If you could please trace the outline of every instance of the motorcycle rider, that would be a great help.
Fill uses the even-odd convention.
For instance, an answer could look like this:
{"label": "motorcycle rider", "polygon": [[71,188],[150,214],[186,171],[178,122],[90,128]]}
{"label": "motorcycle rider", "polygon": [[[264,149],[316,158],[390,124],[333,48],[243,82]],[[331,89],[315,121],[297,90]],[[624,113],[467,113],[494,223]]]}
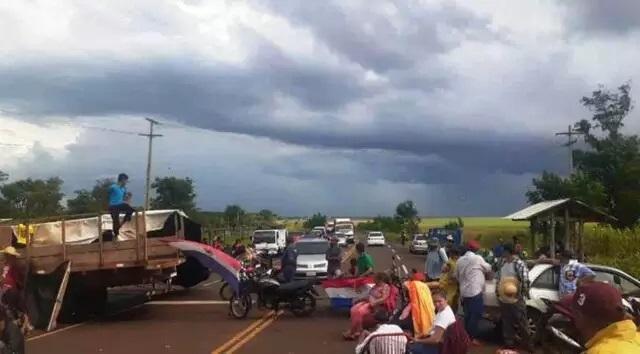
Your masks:
{"label": "motorcycle rider", "polygon": [[286,247],[282,255],[281,260],[281,279],[285,282],[289,282],[293,280],[296,271],[298,251],[294,246],[293,238],[287,238],[286,243]]}
{"label": "motorcycle rider", "polygon": [[630,353],[640,353],[640,335],[632,319],[625,319],[626,313],[622,300],[621,294],[619,290],[608,284],[600,282],[588,282],[579,286],[572,299],[571,306],[571,312],[575,326],[584,341],[587,354]]}

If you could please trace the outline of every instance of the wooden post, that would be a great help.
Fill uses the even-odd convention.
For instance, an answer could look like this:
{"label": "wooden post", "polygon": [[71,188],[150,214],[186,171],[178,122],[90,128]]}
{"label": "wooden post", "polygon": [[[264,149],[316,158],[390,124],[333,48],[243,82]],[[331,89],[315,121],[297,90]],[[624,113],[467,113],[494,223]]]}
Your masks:
{"label": "wooden post", "polygon": [[66,220],[63,218],[61,222],[61,238],[63,249],[63,260],[66,261],[67,259],[67,254],[66,235]]}
{"label": "wooden post", "polygon": [[145,265],[148,261],[148,250],[147,233],[146,214],[146,210],[143,210],[143,214],[142,218],[143,224],[143,236],[142,234],[143,240],[143,246],[144,248],[143,253]]}
{"label": "wooden post", "polygon": [[135,235],[136,235],[135,239],[136,243],[135,242],[136,254],[136,261],[139,262],[140,260],[140,248],[139,241],[140,237],[139,222],[139,214],[137,210],[134,212],[135,224]]}
{"label": "wooden post", "polygon": [[51,331],[56,328],[57,324],[57,318],[61,308],[69,280],[71,269],[71,262],[68,262],[56,297],[50,319],[47,328],[47,332]]}
{"label": "wooden post", "polygon": [[[102,220],[102,214],[98,214],[98,227],[99,247],[99,264],[100,268],[102,268],[104,260],[103,249]],[[116,237],[115,234],[114,237]],[[112,222],[113,224],[113,219]]]}
{"label": "wooden post", "polygon": [[550,217],[550,225],[551,229],[550,233],[551,243],[550,247],[551,259],[555,259],[556,249],[555,227],[555,217],[553,213],[552,213]]}
{"label": "wooden post", "polygon": [[582,219],[580,222],[579,220],[578,233],[578,260],[581,262],[585,261],[584,260],[584,247],[583,243],[584,231],[584,222]]}

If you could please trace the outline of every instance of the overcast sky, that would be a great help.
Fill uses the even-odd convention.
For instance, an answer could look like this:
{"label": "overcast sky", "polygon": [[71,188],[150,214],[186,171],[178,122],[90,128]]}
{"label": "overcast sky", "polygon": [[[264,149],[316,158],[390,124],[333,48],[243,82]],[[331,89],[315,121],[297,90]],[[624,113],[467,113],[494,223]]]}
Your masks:
{"label": "overcast sky", "polygon": [[[578,102],[600,84],[614,88],[630,79],[634,87],[640,78],[640,1],[458,1],[376,0],[295,1],[279,0],[233,1],[58,1],[16,1],[0,3],[0,168],[12,178],[61,176],[67,197],[80,188],[90,188],[95,180],[127,171],[136,203],[142,204],[147,140],[135,134],[146,130],[145,115],[167,123],[156,128],[164,136],[154,141],[153,176],[191,176],[195,181],[200,209],[217,210],[235,202],[250,210],[269,208],[283,215],[308,215],[318,210],[331,215],[364,216],[393,213],[396,204],[407,199],[415,200],[421,215],[504,215],[525,205],[524,194],[534,177],[545,169],[566,174],[569,154],[554,133],[590,115]],[[627,121],[627,133],[640,132],[637,109]]]}

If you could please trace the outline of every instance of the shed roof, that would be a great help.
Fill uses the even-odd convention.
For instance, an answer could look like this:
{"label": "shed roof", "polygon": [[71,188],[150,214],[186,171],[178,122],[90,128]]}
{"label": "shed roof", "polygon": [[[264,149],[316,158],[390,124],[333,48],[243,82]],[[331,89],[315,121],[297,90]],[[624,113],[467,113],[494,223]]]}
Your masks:
{"label": "shed roof", "polygon": [[601,211],[581,201],[569,198],[541,202],[530,206],[516,212],[505,217],[505,219],[510,219],[516,221],[522,221],[531,220],[536,218],[549,216],[553,214],[559,218],[564,217],[564,210],[568,208],[570,217],[581,219],[586,222],[611,222],[616,221],[616,218]]}

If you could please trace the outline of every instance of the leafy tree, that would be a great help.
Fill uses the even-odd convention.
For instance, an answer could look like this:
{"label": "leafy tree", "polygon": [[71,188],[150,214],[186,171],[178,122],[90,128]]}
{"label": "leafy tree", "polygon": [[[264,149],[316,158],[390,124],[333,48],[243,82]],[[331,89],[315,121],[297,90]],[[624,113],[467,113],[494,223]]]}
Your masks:
{"label": "leafy tree", "polygon": [[67,205],[68,213],[73,214],[96,213],[105,211],[108,207],[108,191],[110,187],[114,182],[114,180],[109,178],[97,180],[91,191],[84,189],[78,190],[74,192],[76,194],[75,198],[67,200]]}
{"label": "leafy tree", "polygon": [[194,190],[193,180],[189,178],[164,177],[162,178],[156,178],[152,184],[151,187],[155,189],[156,197],[151,200],[151,207],[157,209],[179,209],[188,212],[195,210],[195,200],[196,194]]}
{"label": "leafy tree", "polygon": [[589,149],[574,151],[574,158],[577,172],[569,178],[562,178],[546,171],[540,179],[534,179],[535,190],[527,192],[527,197],[531,203],[558,198],[571,197],[602,207],[618,219],[617,227],[630,227],[637,223],[640,213],[640,141],[636,135],[625,135],[620,131],[624,124],[624,120],[633,107],[630,95],[630,84],[625,84],[617,88],[617,92],[612,92],[602,87],[592,93],[590,97],[583,97],[581,103],[594,114],[590,120],[581,120],[574,125],[575,129],[581,132]]}
{"label": "leafy tree", "polygon": [[257,216],[257,220],[260,228],[269,227],[271,227],[276,224],[277,220],[277,215],[273,212],[267,209],[263,209],[258,212]]}
{"label": "leafy tree", "polygon": [[464,222],[461,217],[457,217],[456,220],[452,220],[448,222],[443,226],[445,229],[454,230],[465,227],[464,226]]}
{"label": "leafy tree", "polygon": [[358,223],[358,230],[374,231],[393,232],[398,232],[402,231],[403,227],[402,221],[397,218],[385,216],[376,216],[371,222]]}
{"label": "leafy tree", "polygon": [[225,220],[227,224],[235,228],[241,226],[243,221],[245,217],[246,212],[238,205],[228,205],[225,209],[224,214]]}
{"label": "leafy tree", "polygon": [[407,200],[397,205],[396,210],[395,218],[403,225],[404,232],[409,235],[416,234],[419,230],[419,223],[418,212],[413,201]]}
{"label": "leafy tree", "polygon": [[3,203],[10,217],[21,218],[29,218],[49,216],[55,215],[61,213],[63,208],[60,203],[63,196],[61,189],[63,182],[61,178],[56,177],[45,180],[37,179],[27,179],[5,184],[0,187],[0,192],[4,201]]}
{"label": "leafy tree", "polygon": [[316,213],[312,215],[312,217],[305,221],[303,226],[307,229],[311,229],[317,226],[323,226],[325,225],[327,220],[327,216],[323,214],[319,213]]}

